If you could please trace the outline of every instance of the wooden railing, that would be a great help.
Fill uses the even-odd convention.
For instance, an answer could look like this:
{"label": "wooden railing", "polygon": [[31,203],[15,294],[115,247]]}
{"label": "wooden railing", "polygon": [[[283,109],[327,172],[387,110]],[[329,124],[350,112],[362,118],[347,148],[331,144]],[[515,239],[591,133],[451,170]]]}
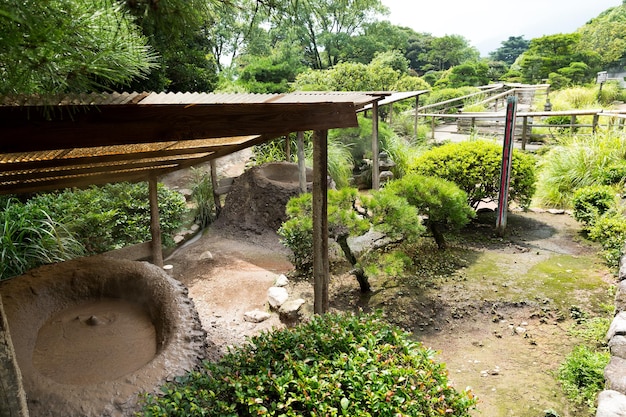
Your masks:
{"label": "wooden railing", "polygon": [[[616,111],[605,111],[601,109],[589,109],[587,110],[553,111],[529,112],[516,112],[516,136],[521,137],[521,146],[524,150],[529,139],[533,137],[532,129],[545,127],[552,128],[561,128],[568,129],[572,132],[580,128],[591,128],[591,132],[595,133],[600,126],[614,127],[617,120],[617,128],[623,129],[626,121],[626,110],[622,112]],[[436,119],[456,119],[458,130],[460,125],[464,124],[470,132],[476,131],[481,125],[488,128],[491,134],[502,134],[504,130],[505,114],[501,112],[480,112],[474,113],[445,114],[437,113],[418,113],[418,117],[431,118],[431,126],[432,138],[434,139]],[[569,124],[559,124],[541,123],[546,117],[563,116],[571,118]],[[580,123],[577,116],[592,116],[592,123]],[[607,124],[600,125],[600,118],[608,118]],[[461,120],[468,121],[462,124]]]}

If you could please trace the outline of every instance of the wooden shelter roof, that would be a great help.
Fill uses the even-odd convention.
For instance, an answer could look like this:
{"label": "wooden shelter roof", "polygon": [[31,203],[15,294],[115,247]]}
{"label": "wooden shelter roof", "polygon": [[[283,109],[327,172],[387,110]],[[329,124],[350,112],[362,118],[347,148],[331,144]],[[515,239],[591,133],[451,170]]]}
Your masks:
{"label": "wooden shelter roof", "polygon": [[107,93],[55,96],[22,96],[0,97],[0,194],[14,194],[123,181],[140,181],[201,163],[296,131],[323,130],[357,126],[356,111],[384,97],[376,93],[310,92],[297,92],[286,94],[147,93]]}

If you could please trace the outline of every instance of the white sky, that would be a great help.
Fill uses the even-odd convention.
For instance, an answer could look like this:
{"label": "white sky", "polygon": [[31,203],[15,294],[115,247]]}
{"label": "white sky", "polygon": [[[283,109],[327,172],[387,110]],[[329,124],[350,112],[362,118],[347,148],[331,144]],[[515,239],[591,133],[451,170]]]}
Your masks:
{"label": "white sky", "polygon": [[383,18],[389,20],[392,24],[409,27],[419,33],[424,32],[439,37],[446,35],[460,35],[469,40],[470,44],[479,49],[482,57],[502,46],[501,42],[507,40],[511,36],[523,36],[528,40],[546,35],[562,33],[571,33],[608,8],[621,5],[623,0],[527,0],[523,1],[503,0],[440,0],[430,1],[408,0],[382,0],[383,4],[389,8],[391,14]]}

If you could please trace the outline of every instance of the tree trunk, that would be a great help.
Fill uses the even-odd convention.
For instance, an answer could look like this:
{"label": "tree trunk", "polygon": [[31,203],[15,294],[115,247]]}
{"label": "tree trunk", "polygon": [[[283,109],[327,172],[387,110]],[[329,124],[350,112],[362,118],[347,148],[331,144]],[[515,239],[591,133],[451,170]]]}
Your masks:
{"label": "tree trunk", "polygon": [[432,233],[439,250],[443,250],[446,249],[446,245],[445,238],[442,232],[441,231],[440,225],[439,225],[435,222],[428,222],[428,226]]}
{"label": "tree trunk", "polygon": [[367,276],[364,271],[362,267],[356,267],[357,262],[356,258],[352,252],[347,242],[348,234],[341,234],[343,235],[337,236],[336,240],[342,249],[346,258],[354,268],[350,272],[355,275],[360,287],[360,291],[363,293],[367,293],[371,291],[371,287]]}

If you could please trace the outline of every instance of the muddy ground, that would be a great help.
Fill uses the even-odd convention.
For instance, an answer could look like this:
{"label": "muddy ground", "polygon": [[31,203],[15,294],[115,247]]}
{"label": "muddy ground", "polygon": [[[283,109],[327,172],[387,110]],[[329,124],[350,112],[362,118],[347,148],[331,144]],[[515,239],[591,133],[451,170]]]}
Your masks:
{"label": "muddy ground", "polygon": [[[474,416],[544,416],[546,410],[554,410],[562,417],[579,415],[568,405],[554,376],[556,369],[578,341],[569,333],[575,321],[569,316],[572,307],[591,316],[606,315],[612,301],[609,289],[615,280],[598,255],[598,248],[581,239],[578,223],[568,215],[537,211],[511,213],[505,238],[497,237],[494,232],[495,219],[492,213],[483,214],[441,253],[426,238],[424,248],[416,260],[419,272],[414,276],[402,278],[371,277],[372,292],[364,295],[359,292],[356,280],[348,275],[336,275],[331,278],[330,302],[332,310],[352,312],[382,309],[389,320],[411,332],[417,340],[440,352],[440,359],[447,364],[451,382],[459,389],[471,388],[480,401]],[[282,325],[275,314],[266,322],[259,324],[244,322],[243,313],[255,309],[266,309],[267,291],[279,273],[290,275],[293,271],[288,259],[289,252],[272,232],[242,237],[220,235],[219,231],[209,230],[198,240],[177,251],[166,261],[174,266],[174,276],[188,286],[208,335],[211,358],[217,359],[232,345],[243,343],[246,337]],[[307,299],[306,311],[312,311],[313,294],[312,283],[305,279],[293,279],[289,286],[290,297]]]}

